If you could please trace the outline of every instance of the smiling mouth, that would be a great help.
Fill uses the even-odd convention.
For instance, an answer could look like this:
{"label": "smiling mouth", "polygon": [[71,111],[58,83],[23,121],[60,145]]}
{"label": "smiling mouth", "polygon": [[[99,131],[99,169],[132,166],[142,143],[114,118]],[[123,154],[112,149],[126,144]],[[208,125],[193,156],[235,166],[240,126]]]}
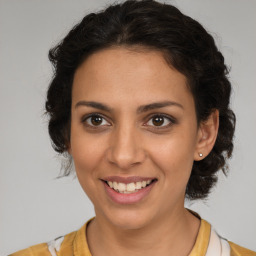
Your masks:
{"label": "smiling mouth", "polygon": [[153,183],[157,181],[157,179],[148,179],[150,180],[136,181],[138,182],[125,183],[114,181],[104,181],[108,186],[117,192],[123,194],[128,194],[135,193],[149,186]]}

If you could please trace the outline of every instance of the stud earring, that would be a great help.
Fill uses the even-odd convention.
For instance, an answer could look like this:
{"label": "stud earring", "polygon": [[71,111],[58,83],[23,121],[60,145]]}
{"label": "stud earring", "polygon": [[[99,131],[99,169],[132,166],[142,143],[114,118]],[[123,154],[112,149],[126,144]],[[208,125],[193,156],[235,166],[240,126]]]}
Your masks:
{"label": "stud earring", "polygon": [[203,154],[201,153],[198,154],[200,155],[198,156],[203,157]]}

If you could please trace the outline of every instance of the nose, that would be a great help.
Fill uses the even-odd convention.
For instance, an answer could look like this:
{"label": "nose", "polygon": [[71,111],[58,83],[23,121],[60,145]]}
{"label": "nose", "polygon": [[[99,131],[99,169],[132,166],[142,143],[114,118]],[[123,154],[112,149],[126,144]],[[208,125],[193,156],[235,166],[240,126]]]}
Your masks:
{"label": "nose", "polygon": [[145,161],[146,157],[145,149],[144,151],[143,147],[141,137],[136,129],[132,127],[120,127],[116,128],[111,137],[110,147],[108,148],[107,155],[107,159],[110,163],[115,165],[119,168],[123,170],[127,170],[133,166],[141,164]]}

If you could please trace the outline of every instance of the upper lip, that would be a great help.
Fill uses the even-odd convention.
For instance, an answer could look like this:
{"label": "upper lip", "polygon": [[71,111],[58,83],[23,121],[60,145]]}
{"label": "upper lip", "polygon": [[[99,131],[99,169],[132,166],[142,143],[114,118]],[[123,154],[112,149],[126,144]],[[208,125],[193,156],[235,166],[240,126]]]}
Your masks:
{"label": "upper lip", "polygon": [[108,181],[121,183],[128,184],[134,182],[134,183],[136,182],[140,182],[145,181],[157,179],[154,177],[150,177],[134,176],[125,177],[119,176],[107,176],[109,177],[105,177],[101,180],[106,181]]}

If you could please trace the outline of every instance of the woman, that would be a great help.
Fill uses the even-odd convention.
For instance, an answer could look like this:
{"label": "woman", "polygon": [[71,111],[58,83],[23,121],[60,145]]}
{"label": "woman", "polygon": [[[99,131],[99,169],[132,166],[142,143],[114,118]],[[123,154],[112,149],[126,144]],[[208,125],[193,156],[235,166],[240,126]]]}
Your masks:
{"label": "woman", "polygon": [[[256,253],[241,247],[220,237],[208,223],[195,213],[184,208],[185,197],[191,200],[206,198],[217,180],[216,173],[221,168],[225,173],[226,159],[232,155],[235,123],[235,115],[229,107],[231,85],[227,77],[228,72],[222,55],[216,47],[213,39],[198,22],[184,15],[173,6],[145,0],[146,1],[129,1],[111,6],[99,13],[87,15],[78,25],[73,28],[60,44],[51,50],[49,55],[55,69],[54,77],[49,87],[46,104],[46,110],[49,115],[49,132],[55,150],[60,153],[67,153],[72,157],[78,179],[83,189],[94,205],[96,217],[86,223],[80,230],[58,238],[53,241],[34,246],[11,255],[87,255],[191,255],[256,255]],[[70,174],[70,169],[66,168],[65,175]]]}

